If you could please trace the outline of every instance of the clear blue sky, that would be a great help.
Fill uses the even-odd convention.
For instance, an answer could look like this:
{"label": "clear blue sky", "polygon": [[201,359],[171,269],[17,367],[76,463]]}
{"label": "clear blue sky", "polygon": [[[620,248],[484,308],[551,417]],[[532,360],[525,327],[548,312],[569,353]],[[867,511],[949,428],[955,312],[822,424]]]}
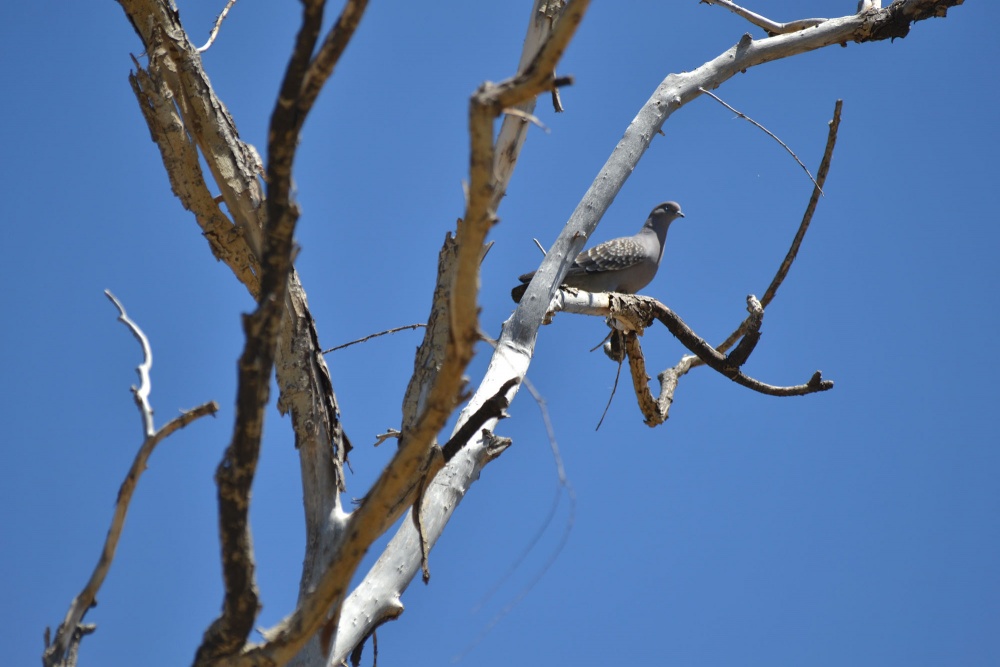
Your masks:
{"label": "clear blue sky", "polygon": [[[745,370],[766,382],[794,385],[818,369],[837,383],[833,392],[788,400],[755,395],[702,368],[683,380],[667,425],[645,427],[624,378],[601,430],[593,430],[614,381],[615,365],[590,349],[605,333],[599,320],[562,315],[543,330],[530,376],[548,401],[567,471],[577,493],[576,521],[563,553],[528,596],[467,653],[461,664],[879,665],[1000,665],[1000,433],[997,425],[998,319],[997,124],[998,4],[971,0],[944,20],[922,22],[903,41],[837,47],[756,68],[728,82],[717,94],[782,137],[815,170],[836,98],[846,101],[832,174],[796,266],[764,319],[763,338]],[[140,422],[129,392],[140,351],[101,292],[111,288],[148,335],[154,348],[152,399],[160,425],[180,410],[214,398],[223,409],[162,444],[140,484],[114,567],[88,619],[100,627],[83,645],[80,665],[186,665],[221,603],[213,475],[231,430],[241,314],[253,305],[227,269],[214,261],[192,218],[175,200],[128,84],[129,55],[143,49],[117,4],[105,3],[11,3],[5,10],[2,185],[7,219],[2,279],[4,374],[0,626],[9,665],[37,664],[44,626],[58,624],[96,562],[118,487],[140,441]],[[514,72],[531,3],[525,2],[374,3],[306,127],[295,175],[301,207],[299,266],[324,347],[427,318],[439,244],[462,211],[461,181],[467,176],[466,99],[480,82]],[[707,340],[720,341],[741,319],[747,293],[762,294],[795,229],[812,187],[797,165],[770,138],[705,97],[674,114],[605,217],[594,240],[633,233],[654,203],[676,198],[688,215],[670,231],[664,265],[646,293],[664,300]],[[493,335],[512,310],[508,288],[540,259],[531,238],[550,243],[642,103],[667,74],[694,68],[756,30],[726,11],[695,2],[595,2],[559,71],[576,77],[559,116],[543,103],[538,114],[552,132],[532,131],[491,239],[497,242],[483,266],[481,327]],[[564,500],[538,548],[478,613],[471,611],[530,541],[556,493],[556,474],[536,404],[522,391],[500,429],[515,445],[484,471],[431,557],[432,582],[406,591],[404,616],[379,631],[381,665],[443,665],[464,651],[539,569],[558,540],[569,513]],[[245,139],[260,147],[297,18],[297,2],[237,4],[204,64]],[[420,333],[408,331],[327,357],[354,450],[348,496],[360,497],[390,451],[370,447],[377,434],[398,425],[401,398]],[[264,608],[258,625],[268,627],[293,608],[303,548],[298,468],[288,422],[271,411],[252,513]],[[674,364],[683,349],[661,329],[643,339],[652,371]],[[181,2],[182,19],[196,40],[205,38],[221,2]],[[802,18],[799,1],[759,0],[752,7],[779,20]],[[854,0],[808,2],[810,15],[835,16],[853,12]],[[483,346],[469,371],[476,382],[489,355]]]}

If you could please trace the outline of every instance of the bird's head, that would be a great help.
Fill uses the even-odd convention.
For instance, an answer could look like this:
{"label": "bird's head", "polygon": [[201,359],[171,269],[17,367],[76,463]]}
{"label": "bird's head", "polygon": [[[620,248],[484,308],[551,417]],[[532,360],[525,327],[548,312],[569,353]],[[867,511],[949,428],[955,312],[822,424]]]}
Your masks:
{"label": "bird's head", "polygon": [[673,201],[668,201],[657,205],[650,214],[649,218],[662,217],[666,217],[672,220],[681,217],[685,217],[679,204]]}
{"label": "bird's head", "polygon": [[666,232],[667,228],[671,222],[678,218],[685,217],[678,203],[673,201],[668,201],[657,205],[651,212],[645,223],[645,227],[656,231],[657,235],[662,237]]}

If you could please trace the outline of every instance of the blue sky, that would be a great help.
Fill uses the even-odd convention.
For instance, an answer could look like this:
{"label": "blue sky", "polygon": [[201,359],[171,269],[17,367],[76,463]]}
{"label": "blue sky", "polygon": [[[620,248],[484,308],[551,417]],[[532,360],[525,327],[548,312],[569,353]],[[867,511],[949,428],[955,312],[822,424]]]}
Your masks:
{"label": "blue sky", "polygon": [[[1000,663],[1000,433],[995,419],[1000,235],[996,208],[998,5],[970,0],[944,20],[923,21],[905,40],[828,49],[753,69],[725,84],[716,94],[774,131],[815,170],[835,100],[844,98],[843,122],[828,185],[796,265],[764,320],[763,337],[745,371],[773,384],[796,384],[820,368],[837,386],[825,394],[784,400],[754,394],[702,368],[683,379],[667,425],[645,427],[624,377],[600,431],[594,429],[614,381],[615,365],[590,349],[605,333],[600,320],[561,315],[543,331],[529,376],[547,400],[577,503],[572,533],[558,560],[523,600],[478,641],[491,619],[532,580],[559,540],[569,514],[567,501],[526,561],[476,613],[473,609],[532,539],[557,491],[557,476],[536,404],[522,391],[498,431],[515,442],[473,488],[430,558],[433,578],[406,591],[404,616],[379,631],[380,664],[441,665],[464,652],[466,665],[645,663],[679,665],[994,665]],[[214,398],[223,408],[160,445],[140,483],[113,569],[88,620],[100,626],[83,644],[80,665],[186,665],[222,602],[212,475],[230,435],[241,315],[253,305],[227,269],[214,261],[193,220],[175,200],[127,82],[131,59],[143,49],[116,3],[8,6],[4,60],[3,186],[8,222],[2,271],[6,397],[2,409],[2,524],[0,626],[11,665],[38,660],[45,625],[56,626],[96,561],[119,485],[140,442],[140,422],[129,393],[140,352],[101,292],[115,292],[154,345],[152,402],[160,425],[181,410]],[[462,211],[468,96],[483,79],[500,80],[515,71],[530,3],[374,3],[305,128],[295,176],[301,206],[299,267],[324,347],[427,318],[438,247]],[[595,241],[633,233],[655,202],[676,198],[688,216],[672,227],[661,272],[645,292],[666,302],[708,341],[720,341],[743,318],[745,295],[763,293],[797,225],[812,185],[779,145],[711,99],[701,98],[672,116],[598,228]],[[512,309],[508,289],[540,259],[531,238],[550,244],[641,104],[668,73],[692,69],[755,30],[726,11],[696,2],[595,2],[558,71],[576,77],[559,116],[543,103],[537,113],[552,132],[532,131],[502,209],[482,276],[481,327],[495,336]],[[263,151],[267,121],[295,27],[297,3],[238,3],[204,65],[245,139]],[[390,452],[371,449],[376,435],[395,425],[419,333],[406,331],[327,357],[354,450],[348,495],[359,498]],[[270,412],[252,513],[266,628],[294,605],[303,548],[298,468],[288,421]],[[653,371],[673,364],[684,350],[661,329],[643,338]],[[222,3],[181,3],[182,20],[196,40],[204,39]],[[802,18],[799,1],[761,0],[751,7],[777,20]],[[854,0],[816,0],[808,14],[834,17],[853,11]],[[476,382],[490,354],[483,346],[468,372]]]}

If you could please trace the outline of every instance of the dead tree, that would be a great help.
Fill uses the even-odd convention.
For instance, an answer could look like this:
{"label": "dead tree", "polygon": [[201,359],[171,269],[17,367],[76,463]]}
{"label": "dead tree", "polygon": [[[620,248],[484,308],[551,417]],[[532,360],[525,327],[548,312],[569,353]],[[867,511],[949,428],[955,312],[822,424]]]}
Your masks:
{"label": "dead tree", "polygon": [[[963,0],[899,0],[884,8],[869,1],[855,15],[777,23],[725,0],[701,0],[731,10],[768,33],[764,38],[745,34],[733,47],[693,71],[666,76],[640,110],[547,253],[518,308],[505,324],[485,375],[469,398],[462,379],[479,337],[477,307],[479,266],[486,240],[521,149],[538,94],[553,94],[572,79],[556,76],[556,68],[588,6],[587,0],[535,0],[522,59],[511,77],[497,84],[483,83],[469,100],[470,163],[465,210],[440,251],[436,284],[426,329],[404,397],[396,454],[354,510],[345,511],[343,466],[350,447],[304,289],[294,267],[293,237],[299,212],[292,195],[292,171],[302,125],[365,13],[367,0],[347,0],[330,31],[321,36],[326,0],[303,0],[300,26],[271,117],[266,159],[239,138],[235,122],[204,74],[199,49],[190,40],[170,0],[118,0],[143,45],[145,65],[136,60],[130,83],[178,199],[194,216],[214,256],[225,263],[256,301],[257,309],[244,318],[245,344],[240,360],[234,432],[216,474],[225,594],[219,617],[206,630],[194,660],[195,665],[338,665],[383,623],[402,614],[401,594],[427,561],[427,555],[480,470],[510,444],[492,432],[518,389],[531,362],[540,326],[560,310],[606,317],[614,332],[609,350],[618,361],[628,358],[638,401],[650,426],[665,420],[679,377],[700,363],[751,390],[782,395],[822,392],[833,385],[816,373],[795,387],[774,387],[740,370],[756,344],[765,307],[787,271],[819,197],[836,136],[839,106],[834,114],[828,145],[799,234],[763,300],[748,298],[749,315],[728,340],[713,349],[662,303],[640,296],[583,293],[559,288],[563,276],[651,142],[674,111],[751,67],[828,46],[906,37],[912,22],[942,15]],[[248,511],[272,372],[278,377],[280,411],[289,414],[301,463],[307,542],[297,606],[258,643],[248,642],[259,610]],[[47,643],[45,665],[75,665],[81,638],[94,629],[82,622],[114,554],[111,533],[100,567]],[[637,334],[660,322],[693,353],[660,374],[659,397],[649,390]],[[369,546],[405,514],[409,514],[361,584],[351,592],[349,584]],[[159,438],[214,408],[209,403],[157,432],[137,388],[146,439],[136,467]],[[124,486],[112,531],[120,532],[134,476]],[[447,419],[462,406],[452,437],[438,443]],[[495,119],[504,118],[500,132],[494,137]],[[128,325],[142,343],[141,330]]]}

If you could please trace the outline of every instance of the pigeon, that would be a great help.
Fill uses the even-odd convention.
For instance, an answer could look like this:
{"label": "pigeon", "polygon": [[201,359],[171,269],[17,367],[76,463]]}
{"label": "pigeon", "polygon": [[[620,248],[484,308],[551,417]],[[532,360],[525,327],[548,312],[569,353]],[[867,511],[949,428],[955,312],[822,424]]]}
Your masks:
{"label": "pigeon", "polygon": [[[663,254],[664,244],[669,224],[679,217],[685,217],[678,202],[668,201],[655,206],[642,227],[635,236],[616,238],[602,243],[579,254],[565,276],[562,285],[590,292],[608,292],[635,293],[650,283],[656,274]],[[527,283],[535,276],[532,272],[519,276],[520,284],[512,289],[511,296],[518,303],[527,289]]]}

